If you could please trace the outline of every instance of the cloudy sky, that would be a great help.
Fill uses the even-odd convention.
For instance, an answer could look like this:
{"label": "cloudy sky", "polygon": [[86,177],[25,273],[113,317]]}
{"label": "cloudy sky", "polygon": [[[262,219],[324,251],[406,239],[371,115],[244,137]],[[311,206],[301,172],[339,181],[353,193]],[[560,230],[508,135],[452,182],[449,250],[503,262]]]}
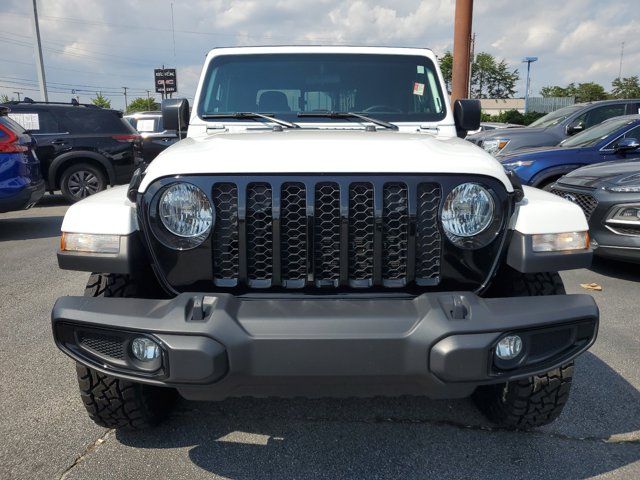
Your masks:
{"label": "cloudy sky", "polygon": [[[74,89],[81,101],[87,101],[99,91],[112,100],[112,106],[123,108],[122,86],[128,86],[131,98],[146,95],[146,89],[153,90],[153,68],[163,65],[178,67],[179,95],[192,98],[204,55],[211,47],[237,45],[295,44],[334,44],[410,46],[430,47],[439,55],[452,48],[455,0],[82,0],[38,0],[46,74],[51,100],[68,101]],[[541,59],[533,66],[532,91],[536,94],[542,86],[572,82],[597,81],[609,89],[611,81],[618,75],[621,45],[624,41],[623,76],[640,75],[640,36],[638,32],[638,0],[475,0],[473,29],[476,34],[476,52],[485,51],[502,58],[522,72],[520,61],[523,56],[537,56]],[[30,0],[0,0],[0,94],[38,96],[34,58]],[[524,78],[522,74],[517,93],[524,95]],[[171,4],[174,12],[175,52],[172,31]]]}

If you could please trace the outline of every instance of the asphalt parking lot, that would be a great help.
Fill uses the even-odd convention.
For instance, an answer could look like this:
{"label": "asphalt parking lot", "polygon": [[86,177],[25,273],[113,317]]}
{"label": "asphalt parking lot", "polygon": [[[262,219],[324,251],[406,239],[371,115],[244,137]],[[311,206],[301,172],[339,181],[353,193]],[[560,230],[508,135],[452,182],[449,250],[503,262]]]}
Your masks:
{"label": "asphalt parking lot", "polygon": [[215,404],[183,402],[170,420],[155,430],[139,433],[120,433],[97,427],[89,420],[78,396],[73,362],[55,348],[50,333],[49,312],[57,296],[82,294],[88,274],[58,270],[55,255],[60,224],[67,207],[61,197],[46,195],[40,206],[28,211],[0,214],[0,479],[51,479],[264,478],[531,478],[548,479],[611,478],[640,478],[640,268],[613,262],[597,262],[592,269],[562,274],[569,293],[583,292],[580,283],[597,282],[604,290],[593,293],[601,309],[600,336],[591,351],[579,359],[571,399],[560,420],[533,433],[498,431],[478,414],[470,401],[431,401],[423,398],[322,400],[265,400],[237,399]]}

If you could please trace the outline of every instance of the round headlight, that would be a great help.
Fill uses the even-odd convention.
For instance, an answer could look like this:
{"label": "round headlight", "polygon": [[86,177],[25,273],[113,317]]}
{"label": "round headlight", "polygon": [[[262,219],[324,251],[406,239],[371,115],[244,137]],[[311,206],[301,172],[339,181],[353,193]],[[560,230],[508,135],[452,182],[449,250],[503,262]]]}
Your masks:
{"label": "round headlight", "polygon": [[165,229],[175,237],[171,239],[162,238],[163,242],[176,249],[186,249],[193,248],[201,244],[208,237],[213,221],[213,212],[212,207],[205,193],[199,188],[194,185],[186,183],[177,183],[166,188],[159,199],[158,206],[158,215]]}
{"label": "round headlight", "polygon": [[442,212],[442,224],[447,237],[455,244],[459,246],[472,246],[465,244],[465,239],[479,235],[489,227],[494,219],[495,207],[493,198],[490,192],[479,184],[473,183],[464,183],[456,187],[450,192],[445,201]]}

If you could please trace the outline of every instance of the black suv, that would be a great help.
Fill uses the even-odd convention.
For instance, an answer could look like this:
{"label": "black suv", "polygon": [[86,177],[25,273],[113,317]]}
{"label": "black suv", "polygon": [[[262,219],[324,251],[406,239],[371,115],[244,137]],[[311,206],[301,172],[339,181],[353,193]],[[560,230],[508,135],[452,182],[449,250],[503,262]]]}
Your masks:
{"label": "black suv", "polygon": [[46,103],[27,100],[20,102],[10,102],[5,104],[10,110],[9,116],[35,137],[37,143],[36,153],[41,163],[42,173],[50,192],[60,189],[69,201],[74,202],[105,189],[109,185],[123,184],[128,183],[134,170],[142,159],[140,135],[123,118],[121,112],[78,103]]}
{"label": "black suv", "polygon": [[163,125],[162,111],[145,111],[125,115],[124,118],[130,125],[138,131],[142,138],[143,146],[143,155],[145,163],[150,163],[159,153],[179,140],[180,138],[175,130],[166,130]]}

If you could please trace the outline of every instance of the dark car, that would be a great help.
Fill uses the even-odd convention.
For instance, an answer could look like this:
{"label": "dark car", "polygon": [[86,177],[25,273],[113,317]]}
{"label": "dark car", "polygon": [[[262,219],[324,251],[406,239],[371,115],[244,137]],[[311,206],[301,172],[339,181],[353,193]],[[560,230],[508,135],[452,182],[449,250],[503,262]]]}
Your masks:
{"label": "dark car", "polygon": [[45,188],[40,169],[40,164],[34,150],[35,143],[30,135],[18,124],[7,116],[9,109],[0,105],[0,212],[4,212],[29,208],[35,204],[44,194]]}
{"label": "dark car", "polygon": [[559,146],[520,150],[508,155],[501,155],[497,157],[506,169],[515,172],[524,184],[540,188],[547,189],[560,177],[582,166],[609,161],[626,159],[630,154],[635,155],[638,149],[638,140],[640,140],[640,115],[629,115],[610,119],[562,142]]}
{"label": "dark car", "polygon": [[36,140],[36,153],[41,163],[42,173],[49,191],[61,190],[63,194],[69,201],[74,202],[105,189],[109,185],[124,184],[129,182],[135,168],[141,161],[141,137],[122,117],[119,111],[75,103],[69,104],[23,101],[4,104],[10,108],[10,117],[24,127]]}
{"label": "dark car", "polygon": [[600,256],[640,263],[640,157],[628,160],[608,162],[584,167],[576,170],[561,178],[550,191],[577,204],[582,208],[589,222],[591,245],[595,248],[594,253]]}
{"label": "dark car", "polygon": [[144,161],[148,164],[162,151],[179,140],[177,133],[173,130],[165,130],[163,124],[162,113],[159,111],[148,111],[144,112],[138,112],[124,116],[131,126],[136,129],[142,138],[143,146],[142,148]]}
{"label": "dark car", "polygon": [[479,133],[465,138],[494,155],[503,154],[521,149],[548,146],[555,146],[568,137],[592,127],[610,118],[623,115],[640,113],[640,99],[633,99],[629,100],[609,100],[577,104],[559,109],[544,116],[526,127],[507,129],[503,129]]}

